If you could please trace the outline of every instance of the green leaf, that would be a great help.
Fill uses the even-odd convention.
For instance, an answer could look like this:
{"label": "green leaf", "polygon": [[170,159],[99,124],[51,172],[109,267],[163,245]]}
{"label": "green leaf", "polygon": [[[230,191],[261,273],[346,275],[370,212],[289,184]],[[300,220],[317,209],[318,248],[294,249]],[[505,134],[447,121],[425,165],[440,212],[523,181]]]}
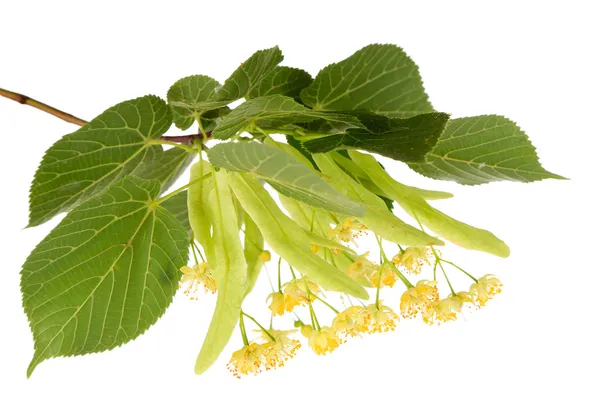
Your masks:
{"label": "green leaf", "polygon": [[160,149],[154,152],[152,157],[148,156],[149,159],[145,160],[135,172],[135,175],[144,179],[155,179],[161,182],[161,193],[170,188],[173,184],[185,171],[198,155],[179,148],[173,148],[163,151],[159,144],[152,147]]}
{"label": "green leaf", "polygon": [[290,135],[286,135],[286,140],[289,145],[295,149],[304,157],[310,162],[314,169],[318,170],[318,168],[312,157],[311,153],[306,150],[300,141],[295,138],[294,136]]}
{"label": "green leaf", "polygon": [[314,171],[292,156],[280,149],[255,142],[227,142],[215,146],[208,151],[209,161],[215,166],[238,172],[249,172],[269,183],[274,189],[283,194],[311,205],[344,215],[355,216],[361,216],[364,212],[362,205],[342,195],[324,180]]}
{"label": "green leaf", "polygon": [[216,93],[216,99],[231,102],[244,97],[248,98],[248,92],[257,85],[261,83],[262,79],[283,60],[283,55],[278,46],[271,48],[257,51],[247,60],[240,65],[224,83],[222,87]]}
{"label": "green leaf", "polygon": [[354,151],[350,151],[350,156],[378,185],[386,194],[390,198],[397,202],[403,209],[421,224],[446,239],[466,249],[483,251],[502,257],[507,257],[510,253],[509,247],[504,242],[488,231],[474,227],[459,221],[430,206],[417,191],[396,181],[388,175],[372,156]]}
{"label": "green leaf", "polygon": [[181,224],[185,229],[191,237],[192,233],[191,226],[189,220],[187,202],[187,191],[183,191],[168,199],[161,203],[161,206],[171,213]]}
{"label": "green leaf", "polygon": [[[216,139],[220,139],[224,140],[233,137],[236,133],[253,125],[259,121],[262,121],[261,127],[281,127],[297,123],[306,122],[317,119],[322,119],[334,121],[344,128],[353,127],[362,127],[362,124],[354,117],[349,115],[314,111],[298,103],[292,98],[280,95],[273,95],[256,98],[243,103],[222,119],[221,123],[214,129],[212,137]],[[268,121],[268,125],[264,123]]]}
{"label": "green leaf", "polygon": [[179,80],[171,86],[167,94],[167,99],[173,110],[174,116],[174,122],[177,127],[183,130],[188,129],[193,123],[195,119],[203,116],[206,112],[220,108],[231,102],[230,100],[220,101],[216,96],[216,90],[221,87],[220,83],[208,76],[202,75],[193,75]]}
{"label": "green leaf", "polygon": [[254,98],[262,96],[275,95],[285,95],[295,98],[299,98],[301,90],[311,84],[312,78],[308,73],[303,70],[284,66],[278,66],[266,74],[255,86],[248,91],[248,98]]}
{"label": "green leaf", "polygon": [[214,313],[203,344],[195,364],[195,373],[200,374],[206,371],[216,360],[228,342],[237,324],[246,290],[247,265],[245,259],[244,250],[241,244],[236,210],[234,204],[234,200],[228,182],[228,171],[222,170],[213,174],[212,184],[208,196],[208,207],[210,211],[212,226],[212,234],[214,246],[214,261],[209,261],[217,286],[217,301]]}
{"label": "green leaf", "polygon": [[348,129],[339,134],[327,137],[302,141],[303,145],[309,152],[318,153],[342,149],[360,149],[379,154],[397,160],[405,162],[416,162],[423,161],[426,155],[435,145],[449,118],[446,113],[428,113],[405,119],[387,119],[382,131],[377,133],[363,129]]}
{"label": "green leaf", "polygon": [[402,49],[394,45],[384,45],[374,44],[365,47],[343,61],[329,65],[320,71],[312,84],[301,92],[301,99],[307,105],[319,111],[333,111],[366,110],[390,117],[408,117],[434,111],[424,90],[418,68],[411,58],[406,55]]}
{"label": "green leaf", "polygon": [[472,117],[460,118],[449,121],[446,129],[431,152],[426,157],[425,161],[410,163],[410,167],[420,174],[439,180],[449,180],[468,185],[473,185],[505,180],[523,182],[530,182],[548,178],[565,179],[560,176],[547,171],[541,166],[535,149],[524,132],[512,121],[504,117],[496,115],[483,115]]}
{"label": "green leaf", "polygon": [[160,138],[172,123],[172,112],[164,101],[154,96],[146,96],[115,105],[73,133],[65,136],[57,142],[46,152],[32,182],[30,193],[30,215],[29,226],[36,226],[88,199],[119,179],[133,172],[149,154],[150,146],[147,140]]}
{"label": "green leaf", "polygon": [[175,217],[161,206],[152,202],[159,193],[160,183],[134,177],[127,177],[112,185],[103,193],[83,203],[71,211],[61,222],[31,253],[23,266],[21,285],[24,306],[35,341],[35,353],[27,372],[29,376],[40,362],[53,357],[79,355],[112,349],[137,337],[157,321],[171,302],[176,291],[180,276],[179,269],[187,260],[189,241],[187,233]]}

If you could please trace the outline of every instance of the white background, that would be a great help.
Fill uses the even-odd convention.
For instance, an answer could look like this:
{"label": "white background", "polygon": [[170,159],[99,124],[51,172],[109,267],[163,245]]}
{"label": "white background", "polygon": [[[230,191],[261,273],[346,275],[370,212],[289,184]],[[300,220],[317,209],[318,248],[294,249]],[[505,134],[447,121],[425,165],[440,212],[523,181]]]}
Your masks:
{"label": "white background", "polygon": [[[447,213],[493,231],[513,248],[511,258],[503,259],[450,247],[443,254],[480,275],[492,271],[505,283],[505,291],[482,310],[452,324],[427,328],[418,322],[402,322],[396,332],[354,340],[324,358],[305,349],[283,369],[237,381],[225,369],[229,354],[241,345],[237,332],[220,361],[202,377],[193,374],[193,365],[215,301],[211,295],[193,303],[179,295],[164,317],[142,337],[112,352],[82,357],[54,359],[42,363],[28,381],[24,374],[33,352],[33,341],[20,303],[19,270],[29,252],[61,218],[26,231],[28,187],[44,149],[75,127],[36,110],[0,99],[0,162],[2,182],[0,309],[0,412],[250,411],[444,411],[451,412],[558,411],[599,412],[598,391],[599,348],[598,189],[599,30],[593,1],[380,2],[277,1],[213,2],[114,2],[8,1],[0,2],[0,87],[20,91],[88,120],[117,102],[151,93],[164,97],[169,86],[180,77],[203,73],[222,80],[255,50],[279,44],[286,56],[284,64],[303,68],[315,75],[321,67],[344,58],[368,43],[385,42],[401,45],[418,63],[434,107],[458,116],[498,113],[512,118],[531,136],[546,169],[572,179],[531,184],[497,183],[476,188],[424,179],[398,163],[386,165],[405,183],[454,191],[456,198],[435,203]],[[264,297],[270,290],[264,278],[245,309],[266,321]],[[397,297],[385,302],[397,310]]]}

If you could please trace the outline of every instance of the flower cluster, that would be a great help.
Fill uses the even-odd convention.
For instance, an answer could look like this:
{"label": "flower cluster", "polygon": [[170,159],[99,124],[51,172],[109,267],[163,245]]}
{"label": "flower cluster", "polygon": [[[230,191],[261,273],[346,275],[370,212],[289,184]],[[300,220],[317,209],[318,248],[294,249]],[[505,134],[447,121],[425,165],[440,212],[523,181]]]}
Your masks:
{"label": "flower cluster", "polygon": [[280,291],[272,292],[267,298],[268,303],[270,300],[269,308],[274,316],[277,315],[283,315],[284,313],[293,311],[295,307],[304,305],[315,300],[320,290],[319,286],[306,278],[302,277],[283,284]]}
{"label": "flower cluster", "polygon": [[366,227],[362,224],[355,218],[351,217],[347,217],[333,228],[328,231],[328,236],[329,238],[338,242],[345,242],[347,243],[352,241],[356,238],[365,233]]}
{"label": "flower cluster", "polygon": [[[413,319],[419,316],[427,325],[436,325],[455,320],[466,306],[480,308],[502,290],[502,284],[496,276],[487,274],[477,279],[451,262],[440,258],[440,252],[430,247],[406,247],[388,260],[381,247],[379,265],[368,259],[368,252],[361,255],[341,253],[332,262],[348,276],[362,285],[376,289],[375,302],[357,305],[350,300],[340,312],[327,302],[321,287],[304,275],[298,276],[291,270],[292,279],[282,284],[279,266],[277,289],[267,296],[267,303],[272,317],[293,313],[296,318],[294,325],[297,329],[283,330],[262,327],[252,316],[242,312],[240,327],[245,346],[234,352],[228,364],[228,369],[237,377],[274,369],[282,366],[296,354],[302,343],[292,335],[299,333],[306,339],[307,346],[317,355],[327,355],[351,338],[370,334],[394,331],[401,319]],[[202,263],[191,267],[183,267],[181,285],[185,285],[185,294],[195,297],[201,287],[214,293],[217,286],[207,263]],[[346,243],[364,229],[355,219],[347,218],[329,232],[329,238]],[[469,277],[473,282],[468,290],[455,292],[443,263],[448,263]],[[381,288],[403,285],[407,288],[400,296],[398,313],[379,298]],[[317,302],[335,312],[329,325],[320,325],[315,307]],[[251,341],[247,339],[243,318],[249,318],[260,327],[258,338]],[[405,275],[420,275],[426,266],[433,266],[433,279],[420,279],[413,283]],[[435,275],[442,271],[451,293],[444,298],[440,298],[439,281]],[[295,311],[301,308],[310,313],[310,323],[304,323]],[[264,263],[271,259],[268,251],[263,251],[260,258]]]}
{"label": "flower cluster", "polygon": [[227,367],[235,377],[239,378],[243,375],[254,374],[258,374],[264,370],[268,370],[283,366],[286,361],[293,357],[301,346],[300,341],[289,337],[297,331],[295,330],[261,330],[261,337],[256,341],[250,342],[240,349],[234,352]]}

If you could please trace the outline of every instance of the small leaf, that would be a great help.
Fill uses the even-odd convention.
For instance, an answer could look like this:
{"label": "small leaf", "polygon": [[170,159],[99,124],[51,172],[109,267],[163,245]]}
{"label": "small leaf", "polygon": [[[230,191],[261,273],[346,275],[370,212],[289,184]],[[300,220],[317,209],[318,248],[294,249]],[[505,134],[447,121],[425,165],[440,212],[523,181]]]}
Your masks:
{"label": "small leaf", "polygon": [[21,284],[23,303],[35,341],[35,353],[27,372],[29,376],[40,362],[53,357],[79,355],[112,349],[137,337],[154,324],[170,304],[176,291],[180,276],[179,269],[187,260],[189,239],[185,230],[173,215],[162,207],[152,204],[160,189],[159,182],[127,177],[112,185],[103,193],[83,203],[71,211],[61,222],[31,253],[23,266]]}
{"label": "small leaf", "polygon": [[260,50],[256,52],[247,60],[240,65],[224,83],[222,87],[217,91],[215,99],[232,102],[243,97],[248,97],[248,92],[261,82],[263,78],[271,72],[283,59],[283,55],[278,46],[268,49]]}
{"label": "small leaf", "polygon": [[407,117],[434,111],[424,90],[417,66],[405,53],[402,49],[394,45],[384,45],[374,44],[365,47],[343,61],[329,65],[320,71],[312,84],[301,92],[301,99],[307,105],[318,111],[333,111],[366,110],[390,117]]}
{"label": "small leaf", "polygon": [[148,155],[150,148],[146,140],[159,138],[168,130],[172,121],[172,112],[164,101],[154,96],[146,96],[118,104],[107,110],[75,132],[65,136],[54,144],[45,154],[35,175],[30,192],[30,217],[29,226],[36,226],[88,199],[119,179],[133,172]]}
{"label": "small leaf", "polygon": [[386,125],[377,133],[363,129],[348,129],[339,134],[322,138],[312,139],[302,141],[303,146],[310,152],[315,153],[327,152],[342,149],[360,149],[379,154],[397,160],[405,162],[422,161],[427,153],[434,147],[449,118],[446,113],[428,113],[405,119],[386,119]]}
{"label": "small leaf", "polygon": [[207,112],[224,106],[231,102],[230,100],[221,101],[216,98],[216,90],[221,87],[220,83],[208,76],[200,75],[194,75],[183,78],[179,80],[171,86],[167,94],[167,99],[173,110],[174,116],[174,122],[177,127],[183,130],[188,129],[193,123],[195,119],[200,117]]}
{"label": "small leaf", "polygon": [[280,95],[273,95],[256,98],[243,103],[222,119],[221,123],[214,129],[212,137],[216,139],[220,139],[224,140],[232,137],[238,132],[260,121],[270,123],[267,125],[263,123],[260,127],[281,127],[292,124],[311,121],[317,119],[323,119],[337,122],[342,128],[355,127],[362,127],[362,124],[354,117],[349,115],[314,111],[298,103],[292,98]]}
{"label": "small leaf", "polygon": [[189,220],[187,202],[187,191],[183,191],[168,199],[161,203],[161,206],[171,213],[182,225],[191,237],[192,232]]}
{"label": "small leaf", "polygon": [[312,83],[312,76],[303,70],[284,66],[278,66],[266,74],[255,86],[248,91],[248,98],[254,98],[262,96],[275,95],[285,95],[297,99],[300,95],[300,91]]}
{"label": "small leaf", "polygon": [[435,179],[455,181],[467,185],[473,185],[505,180],[523,182],[530,182],[548,178],[565,179],[560,176],[547,171],[541,166],[535,149],[524,132],[512,121],[504,117],[496,115],[482,115],[451,120],[436,145],[423,162],[409,163],[410,167],[419,173]]}
{"label": "small leaf", "polygon": [[215,166],[238,172],[249,172],[264,180],[280,193],[311,205],[344,215],[355,216],[361,216],[364,212],[364,208],[358,203],[342,195],[324,180],[314,171],[292,156],[280,149],[255,142],[227,142],[215,146],[208,151],[209,160]]}
{"label": "small leaf", "polygon": [[154,179],[161,182],[161,193],[170,188],[173,184],[185,171],[198,155],[176,147],[163,151],[159,144],[152,147],[160,150],[156,151],[150,159],[145,160],[135,172],[135,175],[144,179]]}

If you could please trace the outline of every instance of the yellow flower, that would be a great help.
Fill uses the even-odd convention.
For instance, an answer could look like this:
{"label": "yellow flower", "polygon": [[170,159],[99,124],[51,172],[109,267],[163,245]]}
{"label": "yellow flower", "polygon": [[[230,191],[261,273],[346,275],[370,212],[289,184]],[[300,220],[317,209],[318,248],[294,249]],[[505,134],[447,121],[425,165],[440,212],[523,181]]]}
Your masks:
{"label": "yellow flower", "polygon": [[491,299],[494,295],[499,294],[502,290],[503,285],[495,275],[487,274],[482,277],[475,283],[472,284],[470,288],[470,292],[474,300],[478,305],[480,307],[484,306],[490,298]]}
{"label": "yellow flower", "polygon": [[259,259],[264,262],[269,262],[271,259],[271,255],[270,251],[266,250],[263,250],[259,255]]}
{"label": "yellow flower", "polygon": [[[320,289],[318,285],[306,279],[306,283],[304,278],[296,279],[282,285],[282,292],[272,292],[267,298],[268,303],[270,300],[269,308],[271,311],[272,315],[283,315],[285,311],[290,312],[296,307],[305,304],[310,300],[311,302],[315,300],[315,295],[319,293]],[[306,284],[308,288],[311,294],[307,294]]]}
{"label": "yellow flower", "polygon": [[294,279],[282,285],[282,289],[285,295],[297,298],[303,300],[303,302],[307,302],[308,300],[313,301],[315,300],[315,296],[320,292],[319,286],[305,277]]}
{"label": "yellow flower", "polygon": [[474,302],[470,294],[466,292],[459,292],[455,294],[452,294],[436,303],[435,305],[427,308],[422,312],[423,321],[427,324],[433,325],[436,321],[438,325],[445,322],[456,320],[458,314],[462,309],[465,304]]}
{"label": "yellow flower", "polygon": [[319,355],[324,355],[329,352],[331,352],[338,347],[342,343],[342,339],[338,336],[333,328],[329,327],[323,327],[318,331],[309,326],[304,325],[301,330],[301,331],[304,336],[308,338],[308,344],[315,353]]}
{"label": "yellow flower", "polygon": [[365,309],[365,307],[359,306],[351,306],[338,313],[332,322],[332,327],[339,335],[350,336],[357,336],[368,331],[369,329],[370,315]]}
{"label": "yellow flower", "polygon": [[239,378],[243,375],[253,374],[255,375],[261,372],[265,361],[265,350],[263,346],[253,342],[234,352],[227,367],[230,372],[232,372],[235,377]]}
{"label": "yellow flower", "polygon": [[409,272],[415,274],[419,274],[424,264],[430,264],[430,260],[434,256],[428,247],[407,247],[404,251],[397,254],[392,258],[392,262],[397,265],[402,267]]}
{"label": "yellow flower", "polygon": [[393,331],[396,327],[396,324],[399,318],[390,307],[381,305],[381,300],[378,307],[375,303],[368,305],[365,310],[369,315],[369,319],[370,323],[369,328],[369,333]]}
{"label": "yellow flower", "polygon": [[279,292],[272,292],[267,298],[267,302],[271,300],[269,307],[273,316],[278,315],[283,315],[285,311],[285,297],[283,293]]}
{"label": "yellow flower", "polygon": [[209,264],[205,262],[203,262],[192,267],[186,266],[181,267],[180,271],[184,274],[183,275],[179,284],[180,288],[184,288],[184,294],[190,297],[190,299],[198,299],[198,291],[202,286],[206,292],[210,291],[214,294],[216,291],[216,283],[211,271]]}
{"label": "yellow flower", "polygon": [[388,266],[390,265],[383,264],[375,270],[369,274],[368,279],[374,287],[378,287],[379,281],[381,281],[381,286],[386,286],[393,287],[397,280],[397,276],[393,269]]}
{"label": "yellow flower", "polygon": [[362,224],[355,218],[351,217],[347,217],[340,223],[334,228],[328,231],[328,237],[333,240],[340,242],[349,242],[361,235],[364,231],[367,228]]}
{"label": "yellow flower", "polygon": [[297,332],[297,330],[276,330],[270,329],[269,333],[275,340],[275,341],[261,329],[261,335],[264,342],[261,346],[263,346],[266,369],[269,370],[269,369],[283,366],[285,361],[293,357],[301,346],[300,341],[289,337],[292,334]]}
{"label": "yellow flower", "polygon": [[357,281],[361,278],[369,279],[370,275],[375,271],[377,271],[378,266],[374,263],[367,259],[368,252],[364,254],[359,256],[353,263],[349,265],[348,269],[346,270],[346,274],[356,281]]}
{"label": "yellow flower", "polygon": [[414,318],[419,311],[423,311],[431,307],[437,303],[439,299],[439,295],[436,281],[420,280],[415,287],[410,288],[402,294],[400,302],[400,312],[404,318]]}

